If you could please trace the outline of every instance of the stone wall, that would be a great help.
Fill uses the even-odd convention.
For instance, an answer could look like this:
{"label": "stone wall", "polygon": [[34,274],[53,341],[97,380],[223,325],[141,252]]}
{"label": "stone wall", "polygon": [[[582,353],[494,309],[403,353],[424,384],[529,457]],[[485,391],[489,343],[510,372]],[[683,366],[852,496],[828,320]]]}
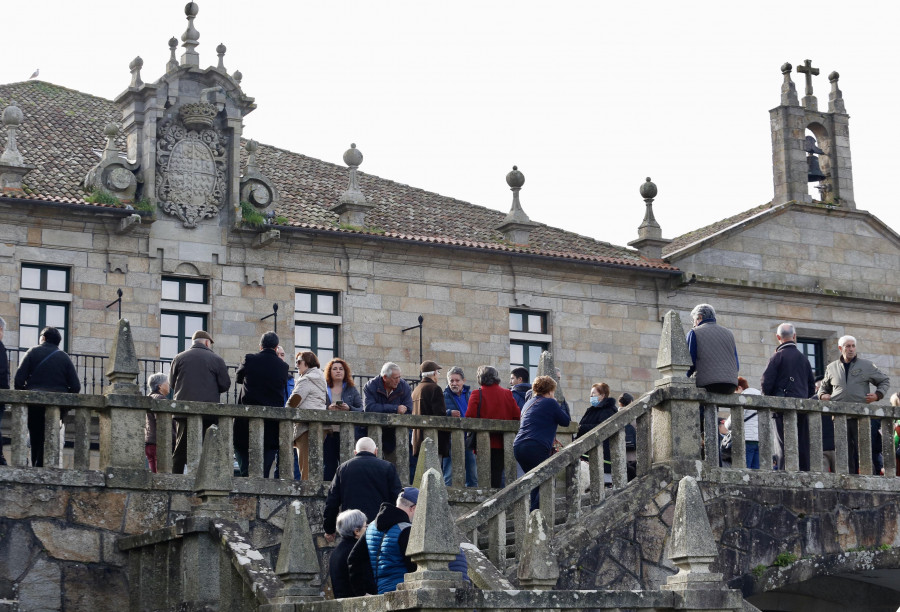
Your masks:
{"label": "stone wall", "polygon": [[783,320],[793,321],[802,335],[825,340],[826,360],[837,358],[836,339],[847,332],[857,336],[861,355],[871,358],[893,378],[900,374],[893,357],[900,327],[891,275],[900,256],[894,236],[863,213],[804,207],[767,220],[673,261],[700,280],[692,284],[672,275],[559,260],[418,244],[381,237],[283,230],[280,238],[259,249],[250,247],[256,234],[213,225],[196,244],[197,235],[166,218],[136,226],[129,232],[117,235],[118,217],[82,212],[64,213],[34,204],[25,216],[7,209],[9,221],[0,230],[0,315],[7,319],[6,346],[18,346],[19,281],[23,262],[72,266],[70,352],[106,355],[118,321],[115,307],[107,309],[118,287],[124,291],[123,316],[131,322],[138,357],[158,358],[161,276],[168,274],[209,279],[211,326],[216,351],[234,366],[257,347],[259,337],[272,323],[258,320],[279,304],[279,329],[285,345],[291,345],[295,289],[313,289],[340,292],[339,352],[358,374],[375,374],[386,359],[399,363],[407,376],[416,376],[418,357],[418,332],[401,333],[424,315],[424,353],[445,367],[462,365],[472,384],[476,367],[487,362],[503,371],[509,366],[509,308],[546,311],[551,350],[563,372],[563,384],[575,417],[584,413],[591,383],[607,381],[615,396],[627,390],[636,397],[653,387],[661,314],[671,308],[681,313],[684,322],[692,306],[707,301],[717,308],[720,323],[735,331],[742,373],[755,385],[775,348],[774,329]]}
{"label": "stone wall", "polygon": [[[885,490],[890,480],[877,477],[856,477],[853,489],[840,488],[844,482],[830,474],[790,474],[716,470],[698,479],[719,553],[710,571],[721,572],[729,585],[752,594],[754,582],[785,552],[802,559],[861,549],[895,548],[900,546],[900,514],[896,502],[896,493]],[[559,534],[561,571],[558,589],[659,588],[674,571],[668,552],[677,483],[669,469],[657,465],[652,473],[627,487],[628,494],[615,496],[580,521],[580,526]]]}

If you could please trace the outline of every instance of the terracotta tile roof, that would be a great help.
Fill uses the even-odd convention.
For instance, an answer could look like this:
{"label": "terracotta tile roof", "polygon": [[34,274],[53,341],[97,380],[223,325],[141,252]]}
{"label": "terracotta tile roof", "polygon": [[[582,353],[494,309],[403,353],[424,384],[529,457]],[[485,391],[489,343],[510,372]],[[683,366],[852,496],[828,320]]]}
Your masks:
{"label": "terracotta tile roof", "polygon": [[[290,219],[289,226],[330,231],[382,234],[392,238],[530,254],[616,265],[675,271],[674,267],[663,261],[643,258],[635,251],[541,224],[532,231],[528,248],[510,245],[495,227],[503,222],[507,213],[468,203],[361,172],[359,178],[361,190],[375,206],[367,215],[368,233],[338,228],[338,215],[331,210],[348,186],[348,168],[260,143],[257,156],[260,169],[279,189],[282,201],[276,214]],[[112,101],[37,80],[0,85],[0,109],[15,100],[26,117],[18,133],[18,144],[26,162],[37,167],[25,177],[25,198],[83,204],[84,192],[81,186],[86,173],[99,159],[99,153],[105,145],[104,126],[111,121],[121,122],[121,116]],[[121,151],[125,150],[124,135],[117,140]]]}
{"label": "terracotta tile roof", "polygon": [[664,258],[692,244],[699,242],[731,227],[741,223],[761,213],[776,207],[772,201],[711,224],[684,234],[676,238],[662,249]]}

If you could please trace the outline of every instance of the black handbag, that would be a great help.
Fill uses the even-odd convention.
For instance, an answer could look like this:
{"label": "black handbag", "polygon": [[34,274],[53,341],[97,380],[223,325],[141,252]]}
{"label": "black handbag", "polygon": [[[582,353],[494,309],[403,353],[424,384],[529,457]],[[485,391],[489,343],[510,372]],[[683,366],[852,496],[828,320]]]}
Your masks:
{"label": "black handbag", "polygon": [[[465,445],[466,450],[477,451],[477,436],[476,432],[470,432],[466,434]],[[482,402],[483,396],[483,390],[479,389],[479,398],[477,410],[476,417],[480,419],[480,410]]]}

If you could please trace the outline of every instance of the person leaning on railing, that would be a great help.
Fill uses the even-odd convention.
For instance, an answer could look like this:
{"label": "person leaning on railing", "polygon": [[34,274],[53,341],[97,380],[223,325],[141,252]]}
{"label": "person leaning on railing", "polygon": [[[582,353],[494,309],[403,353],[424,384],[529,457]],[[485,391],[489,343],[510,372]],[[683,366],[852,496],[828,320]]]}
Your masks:
{"label": "person leaning on railing", "polygon": [[[481,385],[480,389],[473,391],[470,397],[466,413],[466,418],[474,418],[512,420],[519,420],[521,413],[510,390],[502,387],[498,369],[488,365],[484,365],[479,367],[476,373],[476,380]],[[499,488],[503,486],[504,451],[502,433],[491,433],[490,441],[491,488]],[[476,453],[485,451],[487,449],[477,449]]]}
{"label": "person leaning on railing", "polygon": [[[45,327],[39,337],[40,345],[29,349],[21,361],[16,373],[14,383],[15,389],[22,390],[47,391],[79,394],[81,387],[74,365],[68,355],[58,348],[63,336],[55,327]],[[28,427],[31,440],[31,450],[32,466],[43,466],[45,424],[45,406],[28,406]],[[60,419],[64,418],[66,410],[60,409]]]}
{"label": "person leaning on railing", "polygon": [[[896,473],[900,475],[900,420],[895,420],[894,425],[893,432],[895,452],[895,459],[897,467]],[[900,407],[900,393],[894,393],[890,399],[891,405],[895,407]]]}
{"label": "person leaning on railing", "polygon": [[[145,455],[147,459],[150,471],[156,474],[157,470],[157,422],[156,415],[148,410],[145,419]],[[147,386],[150,390],[149,397],[158,400],[166,400],[170,390],[168,375],[162,372],[157,372],[148,377]],[[174,430],[173,432],[173,444],[174,442]]]}
{"label": "person leaning on railing", "polygon": [[[298,373],[292,394],[287,402],[290,408],[326,410],[326,381],[317,356],[312,351],[303,351],[296,354],[296,362]],[[309,451],[308,428],[306,424],[295,422],[293,434],[295,447],[299,456],[295,471],[299,470],[300,478],[309,479]]]}
{"label": "person leaning on railing", "polygon": [[[362,398],[353,381],[350,365],[342,359],[335,357],[325,367],[324,373],[326,384],[327,410],[351,411],[362,412],[363,408]],[[326,433],[324,443],[323,453],[324,459],[324,481],[332,481],[340,460],[340,429],[337,425],[333,431]]]}

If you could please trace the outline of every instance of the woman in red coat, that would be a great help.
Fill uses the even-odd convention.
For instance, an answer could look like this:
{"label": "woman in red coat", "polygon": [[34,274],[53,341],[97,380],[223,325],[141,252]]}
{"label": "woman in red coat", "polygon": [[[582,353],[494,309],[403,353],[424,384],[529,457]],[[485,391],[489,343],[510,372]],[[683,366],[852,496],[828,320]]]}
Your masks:
{"label": "woman in red coat", "polygon": [[[485,365],[478,368],[476,378],[481,387],[471,393],[466,413],[466,418],[476,418],[506,420],[520,420],[520,410],[510,390],[502,387],[498,371],[495,367]],[[503,438],[502,434],[497,433],[490,435],[491,488],[502,488],[504,465]]]}

